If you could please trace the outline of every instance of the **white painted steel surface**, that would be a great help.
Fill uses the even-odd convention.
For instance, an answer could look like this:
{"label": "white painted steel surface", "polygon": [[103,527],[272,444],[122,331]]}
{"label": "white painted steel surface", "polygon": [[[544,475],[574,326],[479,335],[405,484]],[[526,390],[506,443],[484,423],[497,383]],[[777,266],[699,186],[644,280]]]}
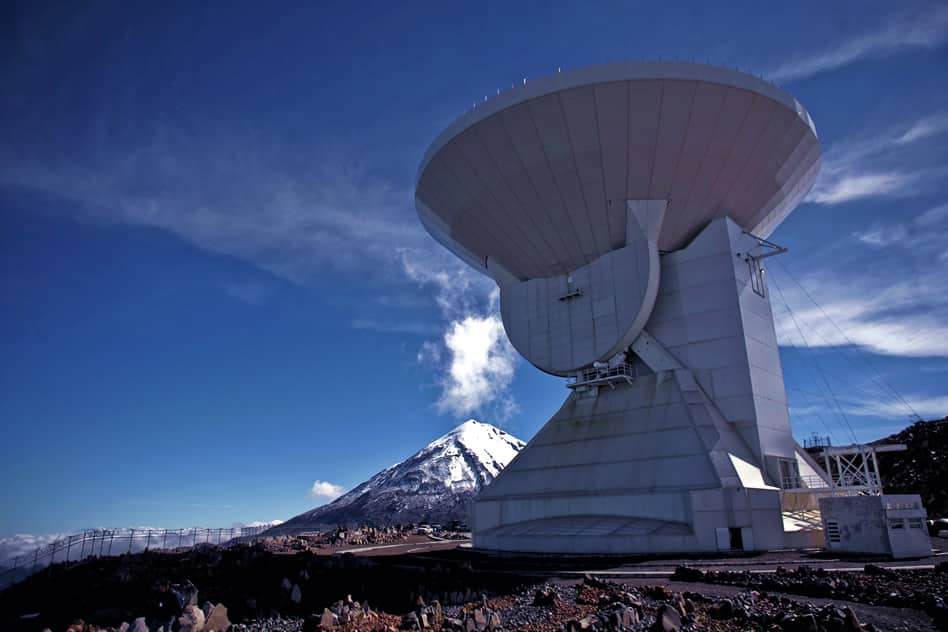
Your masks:
{"label": "white painted steel surface", "polygon": [[415,202],[423,224],[436,239],[480,271],[486,271],[489,256],[520,280],[565,275],[626,244],[626,200],[668,200],[668,212],[657,243],[661,250],[679,250],[714,218],[729,216],[744,229],[766,237],[805,195],[819,169],[820,151],[815,129],[806,110],[788,93],[754,76],[723,68],[680,62],[628,62],[567,71],[525,83],[488,100],[460,117],[431,144],[418,171]]}
{"label": "white painted steel surface", "polygon": [[476,548],[549,553],[634,553],[769,549],[784,546],[780,480],[797,466],[773,321],[755,233],[765,238],[807,193],[819,170],[820,150],[814,127],[805,109],[787,93],[755,77],[727,69],[677,62],[630,62],[561,73],[516,87],[461,116],[432,143],[419,169],[415,203],[422,223],[437,241],[499,284],[504,327],[517,350],[543,371],[578,378],[628,348],[636,355],[636,379],[574,384],[562,408],[475,501],[472,523]]}
{"label": "white painted steel surface", "polygon": [[712,222],[686,249],[661,257],[662,282],[655,307],[635,347],[654,372],[588,392],[574,392],[554,416],[475,501],[473,523],[475,547],[511,551],[597,553],[719,551],[719,534],[740,531],[740,549],[766,549],[784,546],[779,460],[796,460],[769,300],[754,291],[749,265],[741,256],[755,247],[757,242],[727,218]]}

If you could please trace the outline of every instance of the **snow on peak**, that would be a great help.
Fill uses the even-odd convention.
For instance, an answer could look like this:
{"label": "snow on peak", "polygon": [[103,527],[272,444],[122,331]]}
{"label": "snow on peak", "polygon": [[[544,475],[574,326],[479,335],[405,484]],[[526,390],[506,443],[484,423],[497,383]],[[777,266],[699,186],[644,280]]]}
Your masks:
{"label": "snow on peak", "polygon": [[[524,442],[493,425],[470,419],[433,442],[424,451],[448,450],[460,456],[462,452],[474,458],[489,474],[491,480],[509,463],[524,446]],[[452,470],[451,482],[456,483],[470,478],[462,475],[464,469],[461,463],[466,459],[462,459],[458,466]]]}
{"label": "snow on peak", "polygon": [[324,522],[331,524],[389,524],[410,522],[416,519],[444,520],[450,517],[463,517],[465,502],[493,480],[524,446],[524,442],[492,425],[471,419],[438,438],[407,459],[384,470],[334,501],[290,520],[288,524]]}

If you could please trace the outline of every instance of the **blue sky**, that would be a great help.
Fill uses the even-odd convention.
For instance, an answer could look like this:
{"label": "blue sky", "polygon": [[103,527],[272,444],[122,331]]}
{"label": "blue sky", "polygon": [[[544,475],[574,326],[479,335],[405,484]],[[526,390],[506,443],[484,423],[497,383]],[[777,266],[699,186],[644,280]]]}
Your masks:
{"label": "blue sky", "polygon": [[885,2],[744,4],[544,3],[289,3],[267,11],[258,3],[100,3],[93,5],[31,3],[7,5],[3,19],[0,106],[0,493],[5,498],[0,534],[61,532],[96,526],[211,526],[290,517],[350,488],[471,416],[502,425],[523,439],[532,436],[567,396],[563,383],[520,361],[502,336],[488,282],[461,267],[420,229],[412,206],[413,177],[425,147],[441,129],[486,94],[562,68],[629,59],[697,59],[757,73],[788,88],[813,115],[824,149],[824,169],[812,194],[771,237],[791,250],[770,265],[775,309],[796,434],[831,434],[837,443],[878,438],[907,425],[911,408],[925,419],[948,414],[948,37],[948,7],[943,3]]}

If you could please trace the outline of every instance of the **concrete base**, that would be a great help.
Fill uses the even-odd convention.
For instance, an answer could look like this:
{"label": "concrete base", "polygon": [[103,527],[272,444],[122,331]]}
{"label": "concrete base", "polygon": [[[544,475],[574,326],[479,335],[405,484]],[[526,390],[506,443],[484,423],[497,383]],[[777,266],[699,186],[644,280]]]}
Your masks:
{"label": "concrete base", "polygon": [[660,293],[646,329],[670,362],[650,364],[634,382],[599,386],[573,392],[563,406],[526,447],[475,500],[472,523],[474,548],[516,552],[591,554],[633,554],[765,550],[785,546],[780,488],[780,470],[796,464],[795,445],[791,434],[779,358],[765,280],[758,261],[748,261],[758,243],[726,218],[714,221],[685,249],[662,257]]}
{"label": "concrete base", "polygon": [[922,557],[931,555],[931,544],[927,530],[925,510],[918,495],[885,495],[881,496],[860,496],[824,497],[819,499],[820,509],[823,521],[827,550],[842,553],[887,555],[896,559]]}

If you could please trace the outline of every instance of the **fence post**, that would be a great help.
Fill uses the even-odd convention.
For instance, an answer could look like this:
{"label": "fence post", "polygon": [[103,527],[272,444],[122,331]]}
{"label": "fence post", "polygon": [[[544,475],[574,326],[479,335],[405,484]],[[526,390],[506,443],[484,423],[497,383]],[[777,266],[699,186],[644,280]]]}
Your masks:
{"label": "fence post", "polygon": [[34,553],[33,569],[31,569],[30,580],[30,584],[33,581],[33,577],[36,573],[36,568],[38,561],[39,552],[39,548],[37,548]]}
{"label": "fence post", "polygon": [[135,528],[130,530],[129,539],[129,543],[128,552],[130,555],[132,548],[132,544],[135,532]]}
{"label": "fence post", "polygon": [[71,546],[73,541],[73,537],[71,534],[67,539],[67,552],[66,559],[67,565],[70,560]]}
{"label": "fence post", "polygon": [[150,539],[151,535],[151,529],[148,529],[146,533],[147,533],[145,548],[144,550],[147,551],[149,550]]}

